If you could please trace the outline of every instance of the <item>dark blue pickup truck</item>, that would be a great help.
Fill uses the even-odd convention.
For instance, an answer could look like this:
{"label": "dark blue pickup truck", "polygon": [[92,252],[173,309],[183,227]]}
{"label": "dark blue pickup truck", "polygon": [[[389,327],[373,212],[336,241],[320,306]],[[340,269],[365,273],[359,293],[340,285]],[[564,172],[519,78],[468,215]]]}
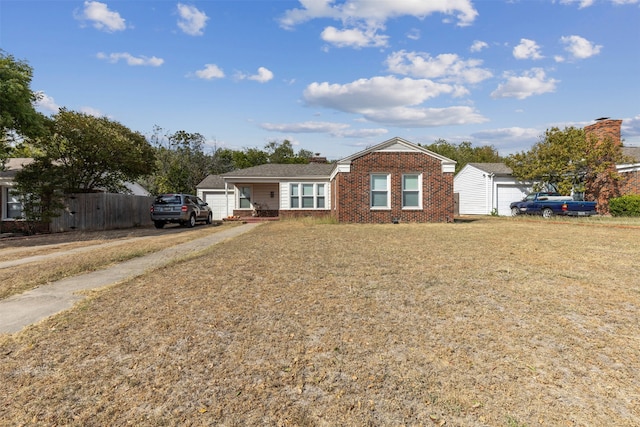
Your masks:
{"label": "dark blue pickup truck", "polygon": [[548,192],[540,192],[527,195],[522,201],[510,203],[511,212],[512,216],[523,214],[537,215],[541,215],[545,218],[549,218],[554,215],[577,216],[589,216],[597,214],[596,207],[596,202],[573,200],[571,196],[563,196],[558,193]]}

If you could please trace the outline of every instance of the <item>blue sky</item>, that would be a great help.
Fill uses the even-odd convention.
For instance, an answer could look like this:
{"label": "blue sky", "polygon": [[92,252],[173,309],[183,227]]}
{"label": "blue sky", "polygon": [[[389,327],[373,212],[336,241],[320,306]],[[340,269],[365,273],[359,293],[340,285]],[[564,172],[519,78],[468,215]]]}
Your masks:
{"label": "blue sky", "polygon": [[640,0],[485,0],[318,0],[102,1],[0,0],[0,48],[17,58],[25,60],[35,69],[31,88],[44,94],[37,109],[49,115],[61,107],[108,117],[148,136],[156,125],[171,133],[181,130],[203,134],[211,146],[239,149],[264,146],[271,141],[291,140],[296,150],[306,149],[336,160],[396,136],[427,145],[441,138],[453,143],[470,141],[474,146],[493,145],[503,155],[531,148],[548,127],[584,126],[603,116],[623,120],[623,136],[626,146],[640,146]]}

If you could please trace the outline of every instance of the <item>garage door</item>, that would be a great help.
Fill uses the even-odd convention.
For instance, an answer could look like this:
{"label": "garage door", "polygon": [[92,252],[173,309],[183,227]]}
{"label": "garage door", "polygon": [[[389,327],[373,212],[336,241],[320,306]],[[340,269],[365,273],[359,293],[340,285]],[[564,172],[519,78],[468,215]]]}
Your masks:
{"label": "garage door", "polygon": [[504,216],[510,216],[510,205],[512,202],[521,200],[525,197],[528,192],[528,188],[519,186],[507,185],[499,185],[497,188],[497,197],[496,204],[499,215]]}
{"label": "garage door", "polygon": [[233,214],[234,202],[234,196],[233,192],[229,192],[228,198],[223,192],[218,193],[208,193],[204,194],[204,200],[211,207],[214,220],[221,220],[226,217]]}

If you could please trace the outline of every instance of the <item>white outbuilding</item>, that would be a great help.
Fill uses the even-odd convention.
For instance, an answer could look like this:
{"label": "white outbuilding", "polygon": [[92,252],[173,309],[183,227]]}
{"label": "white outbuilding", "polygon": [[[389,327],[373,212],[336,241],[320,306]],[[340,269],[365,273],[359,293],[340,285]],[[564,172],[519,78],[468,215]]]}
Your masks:
{"label": "white outbuilding", "polygon": [[533,183],[520,181],[513,177],[511,169],[503,163],[469,163],[462,168],[454,178],[454,191],[458,198],[459,215],[484,215],[497,214],[503,216],[511,215],[509,206],[511,202],[522,200],[532,189]]}

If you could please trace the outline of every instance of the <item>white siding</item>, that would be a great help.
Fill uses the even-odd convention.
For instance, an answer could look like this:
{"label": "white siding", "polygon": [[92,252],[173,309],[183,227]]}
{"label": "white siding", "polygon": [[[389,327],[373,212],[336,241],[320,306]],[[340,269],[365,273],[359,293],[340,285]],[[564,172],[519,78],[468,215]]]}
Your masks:
{"label": "white siding", "polygon": [[[252,205],[255,203],[259,204],[262,210],[279,210],[278,195],[278,183],[267,183],[265,184],[255,184],[251,185],[252,189],[252,193],[251,200]],[[270,195],[273,194],[273,197]]]}
{"label": "white siding", "polygon": [[470,165],[466,165],[454,178],[454,193],[459,193],[459,212],[461,215],[476,214],[491,214],[490,186],[491,185],[489,177],[485,176],[486,173]]}
{"label": "white siding", "polygon": [[531,183],[517,181],[511,176],[502,176],[496,177],[473,166],[467,164],[454,178],[454,192],[459,194],[459,214],[464,215],[488,215],[495,211],[500,215],[509,216],[510,212],[509,206],[511,202],[520,200],[530,191]]}

